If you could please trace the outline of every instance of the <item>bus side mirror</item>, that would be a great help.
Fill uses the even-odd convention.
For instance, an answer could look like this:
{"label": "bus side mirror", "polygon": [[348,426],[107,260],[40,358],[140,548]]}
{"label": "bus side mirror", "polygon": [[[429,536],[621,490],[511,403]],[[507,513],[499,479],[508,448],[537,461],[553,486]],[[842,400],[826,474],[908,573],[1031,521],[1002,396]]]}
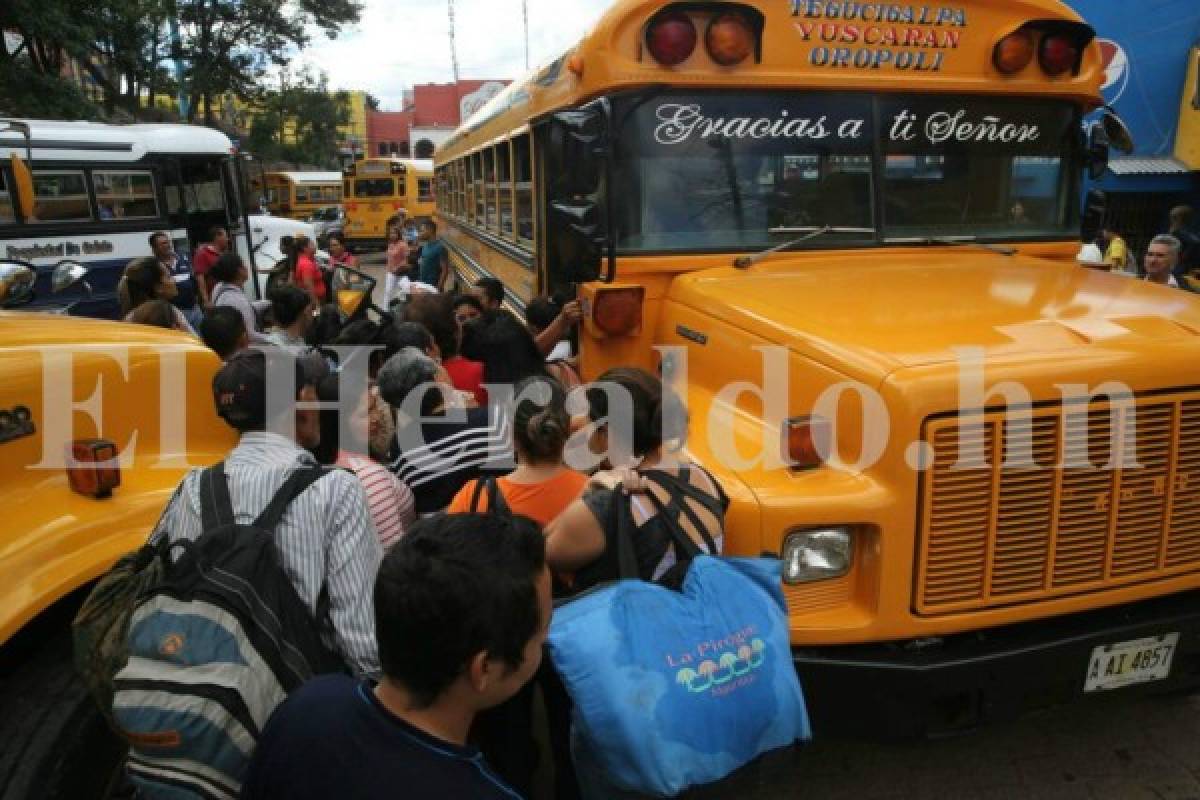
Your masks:
{"label": "bus side mirror", "polygon": [[555,260],[571,282],[583,282],[598,279],[606,253],[609,258],[611,280],[612,251],[607,204],[611,106],[605,98],[579,108],[556,113],[550,118],[546,135],[548,162],[551,166],[548,197],[549,216],[556,243]]}
{"label": "bus side mirror", "polygon": [[554,193],[555,197],[568,196],[591,195],[600,191],[608,149],[609,106],[607,100],[600,100],[577,109],[560,112],[553,115],[550,121],[549,136],[549,145],[558,155],[565,168],[555,178]]}
{"label": "bus side mirror", "polygon": [[1092,189],[1087,192],[1081,223],[1081,241],[1086,243],[1093,242],[1097,239],[1104,225],[1107,213],[1107,199],[1105,193],[1098,189]]}
{"label": "bus side mirror", "polygon": [[564,279],[569,278],[569,282],[585,282],[594,280],[599,276],[607,243],[607,230],[599,204],[592,202],[575,202],[564,200],[550,203],[550,217],[557,241],[556,261],[565,268]]}
{"label": "bus side mirror", "polygon": [[23,219],[28,220],[33,219],[35,215],[35,198],[32,173],[27,164],[16,154],[11,154],[10,159],[10,165],[14,180],[14,187],[17,204]]}
{"label": "bus side mirror", "polygon": [[1126,155],[1132,154],[1135,148],[1134,140],[1130,131],[1121,118],[1111,109],[1106,109],[1101,122],[1110,145]]}
{"label": "bus side mirror", "polygon": [[1108,166],[1110,155],[1110,143],[1108,135],[1103,125],[1098,122],[1094,122],[1088,128],[1086,147],[1086,164],[1089,176],[1093,180],[1098,180],[1104,176]]}

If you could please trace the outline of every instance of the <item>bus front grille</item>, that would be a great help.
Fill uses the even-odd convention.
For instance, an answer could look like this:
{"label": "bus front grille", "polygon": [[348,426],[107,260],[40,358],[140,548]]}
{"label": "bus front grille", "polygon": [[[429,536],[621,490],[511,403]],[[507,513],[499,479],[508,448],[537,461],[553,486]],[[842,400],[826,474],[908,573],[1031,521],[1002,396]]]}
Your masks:
{"label": "bus front grille", "polygon": [[1057,405],[1028,411],[930,419],[924,433],[935,457],[922,476],[914,607],[918,614],[937,615],[1032,602],[1173,576],[1200,568],[1200,393],[1139,397],[1126,404]]}

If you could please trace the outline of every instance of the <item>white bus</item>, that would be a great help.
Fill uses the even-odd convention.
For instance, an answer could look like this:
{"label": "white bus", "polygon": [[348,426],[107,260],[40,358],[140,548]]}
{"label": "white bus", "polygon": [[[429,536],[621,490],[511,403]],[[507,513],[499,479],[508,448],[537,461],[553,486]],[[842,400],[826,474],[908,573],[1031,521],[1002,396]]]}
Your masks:
{"label": "white bus", "polygon": [[[148,236],[158,230],[169,233],[177,252],[190,257],[214,226],[226,227],[256,278],[248,283],[246,291],[259,294],[267,273],[281,257],[279,241],[283,235],[314,235],[310,223],[248,213],[240,198],[237,152],[228,136],[206,127],[171,124],[112,125],[84,122],[0,119],[0,240],[0,259],[31,263],[38,271],[34,300],[23,308],[46,311],[69,310],[74,315],[115,318],[119,315],[115,288],[126,264],[135,257],[150,255]],[[89,268],[85,281],[57,294],[51,291],[51,275],[56,264],[68,258]]]}

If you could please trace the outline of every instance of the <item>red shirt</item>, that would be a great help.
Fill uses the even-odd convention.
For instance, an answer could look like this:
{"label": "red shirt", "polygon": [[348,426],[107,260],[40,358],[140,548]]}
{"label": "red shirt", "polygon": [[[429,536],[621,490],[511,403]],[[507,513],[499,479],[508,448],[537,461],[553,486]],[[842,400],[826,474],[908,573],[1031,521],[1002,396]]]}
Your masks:
{"label": "red shirt", "polygon": [[311,279],[314,293],[318,301],[324,302],[326,295],[326,289],[323,276],[320,269],[312,258],[302,254],[297,261],[295,272],[295,284],[302,287]]}
{"label": "red shirt", "polygon": [[480,406],[485,406],[487,402],[487,394],[483,387],[483,364],[480,362],[468,360],[460,356],[455,356],[442,362],[455,388],[459,390],[471,392]]}
{"label": "red shirt", "polygon": [[193,272],[199,281],[203,282],[205,289],[205,296],[211,298],[211,293],[215,283],[208,274],[222,253],[211,244],[202,244],[197,250],[193,262]]}

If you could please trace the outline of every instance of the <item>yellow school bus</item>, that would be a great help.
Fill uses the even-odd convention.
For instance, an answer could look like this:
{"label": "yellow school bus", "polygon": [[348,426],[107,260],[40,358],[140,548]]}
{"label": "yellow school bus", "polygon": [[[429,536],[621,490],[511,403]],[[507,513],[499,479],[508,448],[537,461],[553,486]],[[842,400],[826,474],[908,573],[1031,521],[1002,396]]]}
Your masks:
{"label": "yellow school bus", "polygon": [[[592,379],[614,365],[661,369],[681,389],[690,410],[689,453],[717,474],[731,496],[726,552],[781,555],[794,658],[821,729],[887,716],[886,733],[919,734],[962,728],[1030,706],[1103,692],[1174,688],[1196,682],[1200,657],[1200,499],[1190,478],[1200,467],[1200,395],[1192,374],[1200,354],[1200,304],[1187,293],[1079,268],[1072,257],[1103,216],[1102,197],[1080,203],[1083,171],[1103,172],[1110,144],[1128,146],[1123,126],[1100,106],[1101,56],[1090,26],[1054,0],[963,0],[945,5],[817,1],[679,2],[621,0],[564,56],[510,87],[455,132],[436,155],[439,217],[459,282],[498,276],[517,307],[537,294],[579,292],[586,314],[579,338],[583,372]],[[1032,455],[1012,468],[1003,456],[1024,444]]]}
{"label": "yellow school bus", "polygon": [[267,172],[262,177],[253,179],[254,189],[261,192],[260,199],[265,197],[270,214],[303,220],[307,220],[317,209],[342,203],[342,175],[337,172]]}
{"label": "yellow school bus", "polygon": [[423,159],[367,158],[355,162],[345,168],[344,179],[346,217],[344,230],[348,245],[360,249],[381,247],[385,244],[387,222],[403,209],[410,223],[432,218],[434,213],[433,170],[432,161]]}

